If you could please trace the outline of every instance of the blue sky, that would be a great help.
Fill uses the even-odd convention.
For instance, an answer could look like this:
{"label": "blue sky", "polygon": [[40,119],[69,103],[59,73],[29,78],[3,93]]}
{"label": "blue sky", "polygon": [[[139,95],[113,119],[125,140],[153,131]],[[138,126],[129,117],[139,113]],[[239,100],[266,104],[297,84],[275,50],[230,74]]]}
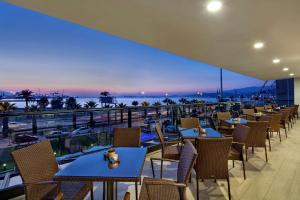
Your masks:
{"label": "blue sky", "polygon": [[[95,96],[101,91],[106,90],[116,94],[139,94],[142,90],[147,94],[156,94],[188,92],[215,92],[219,87],[219,68],[195,61],[176,55],[127,40],[62,20],[4,3],[0,3],[0,89],[16,91],[26,88],[41,92],[62,91],[70,95]],[[224,71],[224,89],[229,89],[253,86],[261,86],[263,82],[253,78],[231,72]]]}

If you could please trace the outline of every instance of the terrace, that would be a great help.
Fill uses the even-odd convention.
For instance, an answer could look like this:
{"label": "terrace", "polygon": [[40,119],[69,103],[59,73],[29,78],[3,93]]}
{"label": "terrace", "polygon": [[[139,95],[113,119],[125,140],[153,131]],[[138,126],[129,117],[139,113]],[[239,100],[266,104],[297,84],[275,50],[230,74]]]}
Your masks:
{"label": "terrace", "polygon": [[[300,19],[299,2],[295,0],[286,2],[275,0],[271,2],[247,1],[240,2],[226,1],[193,1],[189,3],[161,1],[87,1],[83,6],[81,1],[73,1],[71,5],[68,1],[8,0],[8,3],[128,39],[189,58],[263,80],[276,80],[276,97],[274,102],[241,101],[237,102],[220,102],[216,103],[200,102],[181,104],[130,106],[115,108],[92,108],[61,110],[32,111],[28,112],[18,111],[0,113],[1,135],[8,135],[0,139],[0,199],[43,199],[33,194],[52,195],[56,199],[67,199],[77,193],[75,185],[72,192],[62,192],[64,188],[59,183],[92,182],[71,199],[139,199],[185,199],[299,199],[299,159],[300,127],[298,121],[298,106],[300,102],[300,67],[298,35],[300,30],[296,23]],[[52,181],[59,185],[50,189],[42,194],[39,186],[32,186],[30,181],[24,181],[24,177],[32,181]],[[113,146],[120,160],[113,156],[107,160]],[[162,163],[157,158],[177,159],[179,164],[167,160]],[[43,160],[43,150],[48,151],[48,160]],[[46,164],[50,160],[58,164],[58,168],[51,169],[54,163]],[[165,153],[167,148],[175,150],[177,154]],[[25,158],[22,154],[28,149],[32,154]],[[39,155],[32,148],[42,148]],[[51,178],[44,175],[55,170]],[[39,164],[44,164],[43,170],[37,170]],[[51,149],[48,150],[47,141],[51,142]],[[226,160],[225,173],[224,168],[222,160]],[[163,168],[163,176],[159,177],[160,172]],[[153,179],[153,167],[156,175]],[[164,146],[164,142],[172,144]],[[184,125],[186,119],[189,125]]]}

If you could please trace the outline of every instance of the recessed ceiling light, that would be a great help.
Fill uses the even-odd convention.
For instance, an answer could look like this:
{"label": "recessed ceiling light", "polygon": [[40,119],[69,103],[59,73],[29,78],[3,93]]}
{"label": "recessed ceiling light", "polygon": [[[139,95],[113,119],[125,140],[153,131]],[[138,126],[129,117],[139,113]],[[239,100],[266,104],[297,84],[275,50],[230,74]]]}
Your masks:
{"label": "recessed ceiling light", "polygon": [[291,76],[292,76],[296,75],[293,73],[288,74]]}
{"label": "recessed ceiling light", "polygon": [[290,69],[286,67],[282,69],[284,70],[282,71],[288,71]]}
{"label": "recessed ceiling light", "polygon": [[274,60],[273,58],[273,63],[275,64],[280,63],[280,59],[279,58],[275,58]]}
{"label": "recessed ceiling light", "polygon": [[264,47],[264,43],[262,42],[257,42],[252,46],[256,49],[260,49]]}
{"label": "recessed ceiling light", "polygon": [[222,2],[220,1],[214,0],[209,2],[208,1],[206,8],[209,12],[215,12],[219,11],[222,7]]}

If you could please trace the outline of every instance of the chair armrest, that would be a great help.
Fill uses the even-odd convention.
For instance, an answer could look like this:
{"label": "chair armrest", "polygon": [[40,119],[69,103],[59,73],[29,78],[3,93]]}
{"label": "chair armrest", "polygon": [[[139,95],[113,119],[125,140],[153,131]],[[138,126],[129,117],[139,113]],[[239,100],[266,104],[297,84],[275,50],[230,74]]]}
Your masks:
{"label": "chair armrest", "polygon": [[232,142],[232,144],[234,144],[243,145],[241,146],[245,145],[245,143],[237,142]]}
{"label": "chair armrest", "polygon": [[142,181],[147,185],[169,185],[178,187],[183,188],[187,186],[186,184],[182,183],[178,183],[174,181],[165,179],[159,179],[149,178],[145,178],[147,179]]}
{"label": "chair armrest", "polygon": [[150,160],[158,160],[163,161],[176,162],[180,162],[177,160],[170,159],[164,158],[150,158]]}
{"label": "chair armrest", "polygon": [[178,140],[174,141],[167,141],[163,143],[166,145],[173,145],[171,144],[175,145],[173,144],[179,144],[182,142]]}
{"label": "chair armrest", "polygon": [[32,182],[23,182],[23,185],[27,186],[36,185],[43,185],[56,184],[57,185],[61,183],[58,181],[54,181],[50,180],[52,181],[46,181]]}
{"label": "chair armrest", "polygon": [[62,182],[57,181],[49,180],[51,181],[47,181],[31,182],[24,182],[23,185],[28,186],[32,186],[45,185],[54,184],[58,186],[56,190],[56,196],[54,200],[62,200],[64,199],[63,195],[64,196],[62,192],[60,190],[60,183]]}

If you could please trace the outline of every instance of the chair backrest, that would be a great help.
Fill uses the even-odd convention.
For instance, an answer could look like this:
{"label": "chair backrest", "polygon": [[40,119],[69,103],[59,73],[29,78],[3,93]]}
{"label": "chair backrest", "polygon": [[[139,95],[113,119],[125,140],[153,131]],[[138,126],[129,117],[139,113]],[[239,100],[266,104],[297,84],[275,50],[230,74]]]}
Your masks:
{"label": "chair backrest", "polygon": [[184,128],[198,128],[200,127],[200,123],[198,118],[181,118],[181,127]]}
{"label": "chair backrest", "polygon": [[255,110],[253,109],[242,109],[243,114],[248,115],[246,114],[250,115],[248,114],[254,114],[255,112]]}
{"label": "chair backrest", "polygon": [[216,127],[214,121],[212,117],[208,117],[207,119],[210,127],[215,130],[216,130]]}
{"label": "chair backrest", "polygon": [[258,106],[260,107],[255,107],[256,112],[261,112],[265,110],[264,106]]}
{"label": "chair backrest", "polygon": [[222,120],[226,120],[231,118],[231,113],[229,112],[217,112],[217,118],[219,121]]}
{"label": "chair backrest", "polygon": [[[47,140],[12,152],[12,156],[19,171],[22,179],[24,183],[33,183],[42,181],[46,181],[53,180],[54,175],[58,170],[58,166],[50,142]],[[35,186],[25,186],[26,199],[30,200],[41,199],[51,191],[55,188],[55,185],[50,185],[40,186],[35,185]]]}
{"label": "chair backrest", "polygon": [[229,177],[228,168],[228,157],[230,149],[232,142],[232,138],[199,138],[197,147],[198,157],[196,164],[195,170],[197,171],[198,177],[198,178],[203,179],[226,179]]}
{"label": "chair backrest", "polygon": [[189,177],[190,175],[197,158],[197,152],[193,144],[188,140],[186,140],[184,144],[184,146],[181,151],[180,156],[177,173],[177,182],[180,183],[188,184]]}
{"label": "chair backrest", "polygon": [[271,117],[270,126],[270,130],[275,132],[279,132],[280,130],[280,124],[281,118],[281,114],[269,114],[267,115]]}
{"label": "chair backrest", "polygon": [[250,127],[250,131],[247,138],[246,143],[246,147],[265,147],[265,142],[267,137],[268,123],[267,121],[259,121],[255,122],[249,122],[248,121],[247,126]]}
{"label": "chair backrest", "polygon": [[280,110],[281,116],[281,120],[284,120],[285,122],[289,120],[289,116],[291,111],[290,109],[282,109]]}
{"label": "chair backrest", "polygon": [[234,130],[232,134],[233,136],[233,142],[245,143],[247,139],[248,135],[250,131],[250,128],[249,127],[244,125],[238,124]]}
{"label": "chair backrest", "polygon": [[113,142],[113,146],[118,147],[140,147],[141,143],[141,128],[114,128],[114,135]]}

